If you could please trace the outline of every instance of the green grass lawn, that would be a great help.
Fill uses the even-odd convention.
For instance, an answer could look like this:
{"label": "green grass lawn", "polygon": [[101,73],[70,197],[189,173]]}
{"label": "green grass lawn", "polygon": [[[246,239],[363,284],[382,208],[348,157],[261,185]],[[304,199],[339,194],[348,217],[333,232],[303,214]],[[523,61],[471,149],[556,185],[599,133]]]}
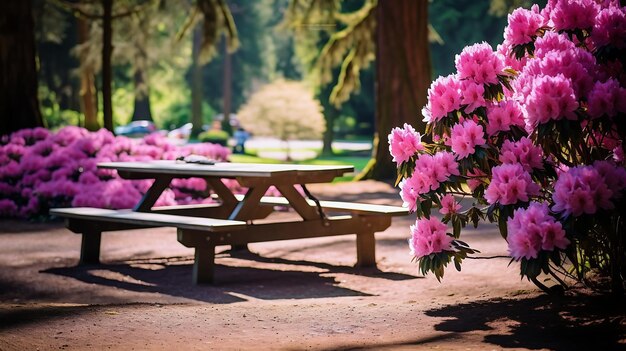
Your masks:
{"label": "green grass lawn", "polygon": [[[347,152],[343,152],[332,156],[319,157],[311,159],[298,161],[291,161],[290,163],[296,164],[317,165],[349,165],[354,167],[357,174],[362,170],[370,159],[369,155],[364,155],[360,154],[356,155]],[[232,162],[250,163],[264,163],[275,164],[286,163],[286,161],[269,158],[262,158],[252,154],[233,154],[229,157]],[[336,178],[334,182],[350,181],[353,180],[354,175],[349,175],[344,177]]]}

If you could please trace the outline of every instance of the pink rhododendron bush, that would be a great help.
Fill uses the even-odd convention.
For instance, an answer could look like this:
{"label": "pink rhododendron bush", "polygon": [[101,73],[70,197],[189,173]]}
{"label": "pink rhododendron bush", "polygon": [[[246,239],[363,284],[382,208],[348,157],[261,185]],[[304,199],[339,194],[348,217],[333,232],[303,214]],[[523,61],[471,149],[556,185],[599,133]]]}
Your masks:
{"label": "pink rhododendron bush", "polygon": [[[435,79],[428,92],[428,102],[423,111],[428,143],[422,142],[422,136],[410,125],[394,128],[389,136],[390,152],[398,166],[398,181],[405,206],[417,214],[418,219],[411,228],[410,250],[423,273],[432,272],[440,280],[448,263],[453,262],[459,271],[463,260],[477,251],[461,240],[462,228],[485,221],[497,223],[513,260],[521,262],[521,274],[546,291],[552,291],[539,276],[543,274],[558,286],[588,281],[589,273],[609,277],[614,292],[622,294],[626,272],[626,170],[624,166],[624,136],[626,132],[626,8],[620,6],[619,1],[581,0],[556,1],[550,0],[545,8],[517,9],[509,15],[503,43],[494,51],[486,42],[466,47],[455,59],[457,73]],[[437,208],[441,216],[433,217],[433,208]]]}
{"label": "pink rhododendron bush", "polygon": [[[49,208],[56,207],[85,206],[117,209],[130,208],[136,204],[151,185],[152,180],[125,180],[116,175],[116,171],[96,168],[98,162],[121,161],[139,161],[161,159],[171,160],[191,154],[197,154],[221,161],[226,161],[229,155],[229,149],[221,146],[207,143],[191,144],[180,147],[172,144],[163,136],[156,134],[149,135],[140,140],[136,140],[114,135],[105,129],[93,133],[78,127],[66,127],[54,133],[42,128],[20,130],[0,140],[0,217],[28,218],[47,214]],[[202,195],[206,187],[205,181],[198,178],[176,179],[157,201],[156,205],[160,206],[211,201]]]}

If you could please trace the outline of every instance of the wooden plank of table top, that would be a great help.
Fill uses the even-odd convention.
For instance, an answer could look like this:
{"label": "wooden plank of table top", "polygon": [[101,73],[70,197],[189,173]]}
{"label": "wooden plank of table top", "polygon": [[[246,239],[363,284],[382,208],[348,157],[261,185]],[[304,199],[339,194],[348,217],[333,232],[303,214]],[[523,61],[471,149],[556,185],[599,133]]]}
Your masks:
{"label": "wooden plank of table top", "polygon": [[51,209],[50,214],[62,217],[87,220],[122,223],[155,226],[170,226],[184,229],[214,231],[233,230],[246,229],[246,222],[240,221],[218,219],[199,217],[193,217],[156,213],[136,212],[129,210],[116,210],[85,207],[77,207],[75,208],[65,208]]}
{"label": "wooden plank of table top", "polygon": [[182,176],[212,176],[228,178],[229,177],[267,177],[308,175],[309,174],[313,175],[317,173],[326,175],[330,173],[335,176],[340,176],[355,169],[351,166],[321,165],[300,165],[278,164],[231,163],[225,162],[208,165],[178,162],[167,160],[159,161],[133,162],[107,162],[98,164],[98,168],[113,169],[123,172],[158,174],[170,174]]}

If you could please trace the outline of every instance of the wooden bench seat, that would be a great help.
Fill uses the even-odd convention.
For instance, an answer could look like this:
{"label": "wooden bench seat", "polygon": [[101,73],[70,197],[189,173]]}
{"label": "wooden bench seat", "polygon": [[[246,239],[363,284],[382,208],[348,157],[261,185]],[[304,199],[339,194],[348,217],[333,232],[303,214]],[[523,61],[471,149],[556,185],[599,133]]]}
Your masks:
{"label": "wooden bench seat", "polygon": [[166,226],[174,227],[183,229],[202,230],[213,232],[228,230],[246,229],[246,222],[240,221],[175,215],[167,214],[155,213],[135,212],[131,210],[116,210],[85,207],[78,207],[76,208],[67,208],[51,209],[50,214],[55,216],[94,221],[99,221],[132,224],[157,227]]}
{"label": "wooden bench seat", "polygon": [[[359,203],[321,200],[319,202],[321,207],[325,210],[332,211],[355,213],[361,215],[376,215],[399,216],[408,215],[409,212],[407,208],[396,206]],[[271,196],[265,196],[261,198],[260,203],[264,205],[279,206],[289,206],[289,203],[287,199],[283,197]],[[316,205],[314,201],[310,199],[306,200],[311,207]],[[240,202],[245,197],[242,195],[234,195]]]}

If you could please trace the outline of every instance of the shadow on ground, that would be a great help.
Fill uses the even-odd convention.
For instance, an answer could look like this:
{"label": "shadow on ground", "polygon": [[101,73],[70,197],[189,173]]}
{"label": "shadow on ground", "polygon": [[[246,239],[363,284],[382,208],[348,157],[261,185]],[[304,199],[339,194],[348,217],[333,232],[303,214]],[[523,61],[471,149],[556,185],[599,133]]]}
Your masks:
{"label": "shadow on ground", "polygon": [[[446,320],[436,325],[435,330],[444,332],[463,333],[478,331],[486,331],[488,335],[484,336],[484,342],[504,348],[547,349],[554,350],[626,350],[626,300],[617,301],[606,297],[592,296],[558,297],[540,296],[532,299],[514,300],[500,299],[449,306],[425,312],[429,316],[446,318]],[[508,328],[509,332],[505,334],[490,333],[493,323],[504,323]]]}
{"label": "shadow on ground", "polygon": [[[41,272],[73,278],[86,283],[139,292],[157,293],[214,303],[231,303],[241,301],[248,297],[265,300],[282,299],[303,299],[348,296],[369,296],[369,294],[339,286],[333,275],[339,273],[354,274],[390,280],[416,279],[417,277],[399,273],[381,271],[375,268],[360,268],[334,265],[318,262],[277,258],[268,258],[249,252],[238,252],[231,256],[251,262],[278,265],[275,269],[265,267],[235,266],[217,264],[215,269],[216,281],[211,285],[192,285],[191,280],[193,257],[175,257],[129,260],[121,263],[50,268]],[[307,267],[308,271],[298,270],[297,267]]]}

